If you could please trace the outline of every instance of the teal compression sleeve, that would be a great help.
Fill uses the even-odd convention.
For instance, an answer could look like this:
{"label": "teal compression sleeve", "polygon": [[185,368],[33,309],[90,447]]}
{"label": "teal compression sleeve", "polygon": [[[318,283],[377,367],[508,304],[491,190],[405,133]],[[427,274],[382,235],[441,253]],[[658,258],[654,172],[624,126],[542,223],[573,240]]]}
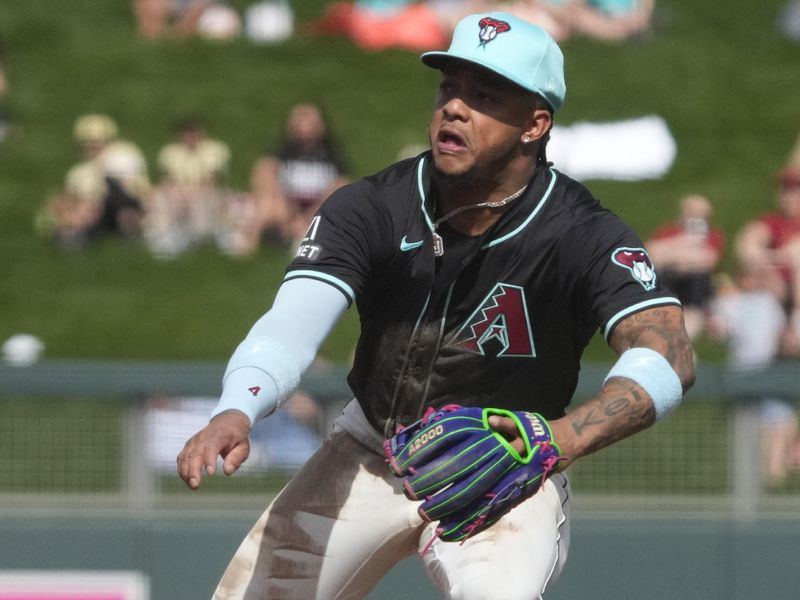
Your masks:
{"label": "teal compression sleeve", "polygon": [[258,320],[230,358],[223,380],[223,389],[219,403],[212,413],[212,417],[226,410],[236,409],[247,415],[251,423],[271,413],[292,394],[299,382],[302,374],[314,360],[320,346],[348,305],[348,300],[337,288],[323,281],[307,278],[297,278],[285,282],[279,289],[271,309]]}

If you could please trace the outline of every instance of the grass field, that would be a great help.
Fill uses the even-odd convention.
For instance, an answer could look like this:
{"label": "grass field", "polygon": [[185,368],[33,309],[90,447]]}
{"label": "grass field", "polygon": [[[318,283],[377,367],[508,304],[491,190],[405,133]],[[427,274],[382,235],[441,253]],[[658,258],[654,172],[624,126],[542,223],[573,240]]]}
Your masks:
{"label": "grass field", "polygon": [[[48,0],[0,1],[0,33],[5,45],[14,133],[0,148],[0,340],[22,330],[42,337],[50,357],[157,359],[224,359],[252,321],[265,310],[282,273],[286,255],[270,248],[244,260],[230,260],[207,248],[168,263],[155,261],[136,245],[108,242],[84,254],[62,255],[33,233],[34,211],[60,186],[66,169],[77,159],[70,131],[75,117],[87,111],[104,111],[117,118],[123,135],[140,143],[152,165],[157,151],[168,138],[172,121],[187,112],[204,116],[212,132],[233,147],[232,186],[246,187],[251,163],[276,138],[283,113],[292,102],[308,98],[323,102],[357,176],[367,174],[391,162],[402,145],[423,141],[437,75],[407,52],[363,53],[343,39],[311,39],[302,35],[277,46],[255,46],[243,40],[228,44],[171,41],[147,42],[136,38],[127,1],[87,0],[62,5]],[[644,235],[673,214],[676,199],[690,189],[708,193],[716,205],[720,224],[731,234],[748,218],[773,205],[774,172],[783,163],[800,128],[800,107],[795,96],[800,85],[800,51],[775,33],[774,19],[782,0],[699,3],[688,0],[659,0],[653,35],[630,45],[609,45],[578,39],[564,44],[569,94],[557,121],[606,120],[655,114],[665,117],[679,145],[678,161],[663,180],[632,183],[587,182],[603,202],[623,215]],[[358,321],[352,311],[325,344],[323,355],[344,361],[352,346]],[[300,23],[320,15],[326,2],[319,0],[292,3]],[[701,358],[717,359],[720,348],[706,342],[700,346]],[[602,344],[594,344],[589,356],[606,357]]]}

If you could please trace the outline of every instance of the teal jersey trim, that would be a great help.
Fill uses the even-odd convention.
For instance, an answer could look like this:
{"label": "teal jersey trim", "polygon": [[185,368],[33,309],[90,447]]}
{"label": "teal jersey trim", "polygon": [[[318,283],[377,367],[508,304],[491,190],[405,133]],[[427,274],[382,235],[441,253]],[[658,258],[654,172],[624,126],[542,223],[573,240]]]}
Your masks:
{"label": "teal jersey trim", "polygon": [[321,280],[332,285],[341,291],[347,297],[348,304],[352,304],[355,300],[355,293],[352,287],[337,277],[322,272],[311,270],[295,270],[288,272],[283,281],[287,281],[293,279],[303,277]]}
{"label": "teal jersey trim", "polygon": [[546,191],[537,205],[524,222],[511,232],[492,241],[483,246],[482,249],[486,249],[499,244],[515,236],[526,227],[535,217],[540,211],[548,199],[554,188],[557,178],[557,172],[550,168],[551,176],[551,180]]}
{"label": "teal jersey trim", "polygon": [[[523,223],[512,231],[505,235],[495,239],[482,246],[480,250],[484,250],[508,240],[516,235],[526,227],[536,216],[541,210],[550,196],[557,180],[557,172],[550,168],[551,180],[545,192],[537,205]],[[419,163],[417,171],[417,178],[418,188],[421,200],[421,208],[426,222],[431,232],[435,231],[433,223],[425,207],[426,198],[423,183],[423,171],[426,158],[422,158]]]}
{"label": "teal jersey trim", "polygon": [[603,333],[605,339],[607,340],[610,333],[619,321],[630,314],[637,312],[649,307],[660,305],[669,305],[671,304],[681,306],[681,302],[676,297],[663,297],[641,302],[628,307],[617,313],[608,321]]}
{"label": "teal jersey trim", "polygon": [[417,171],[417,178],[418,188],[421,200],[421,207],[424,217],[429,228],[433,232],[434,230],[434,225],[425,207],[426,197],[423,184],[423,174],[425,162],[425,158],[422,158],[419,163]]}

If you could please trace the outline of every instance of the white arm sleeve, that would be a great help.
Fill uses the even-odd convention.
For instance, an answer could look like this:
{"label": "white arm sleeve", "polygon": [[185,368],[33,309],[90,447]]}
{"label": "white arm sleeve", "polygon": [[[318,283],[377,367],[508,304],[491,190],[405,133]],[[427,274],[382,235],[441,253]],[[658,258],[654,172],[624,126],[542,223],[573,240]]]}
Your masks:
{"label": "white arm sleeve", "polygon": [[230,358],[223,380],[223,390],[218,404],[212,412],[212,417],[226,410],[235,409],[247,415],[252,425],[258,419],[270,414],[291,395],[298,384],[302,374],[311,364],[323,342],[348,305],[348,300],[338,289],[327,283],[309,278],[297,278],[285,282],[278,291],[271,309],[258,320]]}

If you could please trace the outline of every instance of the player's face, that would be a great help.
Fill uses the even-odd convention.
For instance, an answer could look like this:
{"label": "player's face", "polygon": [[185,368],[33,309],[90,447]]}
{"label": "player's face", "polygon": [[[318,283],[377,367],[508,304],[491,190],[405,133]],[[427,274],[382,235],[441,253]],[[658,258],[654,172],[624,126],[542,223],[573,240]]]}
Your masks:
{"label": "player's face", "polygon": [[447,176],[492,177],[503,171],[513,160],[528,159],[522,156],[522,135],[532,126],[533,96],[522,92],[519,88],[486,70],[466,63],[454,62],[444,69],[429,130],[433,159],[438,171]]}

